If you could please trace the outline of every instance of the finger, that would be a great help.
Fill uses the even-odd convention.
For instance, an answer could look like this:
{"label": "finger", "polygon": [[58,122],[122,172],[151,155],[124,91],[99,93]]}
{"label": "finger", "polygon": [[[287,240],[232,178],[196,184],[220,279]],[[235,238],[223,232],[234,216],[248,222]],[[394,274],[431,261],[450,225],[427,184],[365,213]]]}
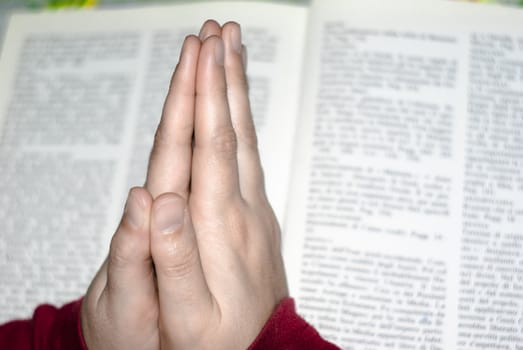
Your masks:
{"label": "finger", "polygon": [[112,239],[107,265],[107,284],[105,290],[110,294],[112,299],[121,302],[128,301],[133,298],[138,298],[155,295],[154,275],[150,250],[149,227],[152,199],[149,193],[143,188],[136,187],[130,190],[122,219],[118,228]]}
{"label": "finger", "polygon": [[212,198],[214,203],[219,205],[223,201],[229,200],[240,195],[238,179],[236,135],[232,126],[227,99],[225,76],[223,64],[224,60],[224,46],[221,38],[214,36],[207,39],[201,46],[196,82],[195,129],[191,191],[193,198]]}
{"label": "finger", "polygon": [[90,303],[97,303],[105,288],[107,283],[107,271],[108,257],[103,263],[99,270],[97,272],[86,293],[85,299],[84,300]]}
{"label": "finger", "polygon": [[194,121],[195,85],[196,70],[198,63],[198,58],[200,47],[200,40],[194,36],[187,36],[183,44],[179,62],[172,78],[164,106],[160,123],[157,129],[153,148],[151,153],[146,183],[146,187],[154,198],[164,192],[175,192],[187,197],[190,176],[192,155],[192,141]]}
{"label": "finger", "polygon": [[199,34],[199,37],[202,42],[206,39],[211,36],[221,36],[221,26],[214,20],[209,19],[203,24]]}
{"label": "finger", "polygon": [[211,294],[208,288],[201,265],[198,247],[189,212],[188,212],[185,199],[173,193],[166,193],[158,197],[153,203],[151,225],[151,250],[156,270],[160,308],[160,318],[163,325],[171,330],[182,330],[188,327],[197,327],[203,315],[210,311],[213,305]]}
{"label": "finger", "polygon": [[247,53],[242,44],[241,37],[241,28],[237,23],[229,22],[223,26],[222,32],[225,48],[225,68],[227,88],[227,95],[232,123],[238,140],[238,149],[237,154],[240,189],[243,197],[248,200],[258,198],[259,194],[264,192],[263,174],[258,150],[256,133],[249,102],[248,87],[247,77],[245,73],[244,56]]}

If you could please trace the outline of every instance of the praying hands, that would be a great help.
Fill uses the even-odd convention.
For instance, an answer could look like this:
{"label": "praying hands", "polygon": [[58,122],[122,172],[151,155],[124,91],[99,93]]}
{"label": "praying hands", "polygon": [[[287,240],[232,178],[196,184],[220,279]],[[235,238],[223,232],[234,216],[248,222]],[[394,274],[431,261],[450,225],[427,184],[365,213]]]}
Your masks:
{"label": "praying hands", "polygon": [[130,189],[121,221],[112,239],[109,254],[91,284],[84,298],[58,308],[48,305],[38,306],[31,320],[13,321],[0,326],[0,348],[19,350],[125,350],[244,349],[257,350],[338,349],[324,339],[295,312],[293,300],[289,298],[281,252],[280,228],[265,194],[263,173],[257,147],[256,134],[249,104],[246,72],[246,50],[242,44],[240,26],[230,21],[222,27],[214,21],[206,21],[198,37],[191,35],[185,38],[178,64],[173,75],[152,149],[145,186]]}
{"label": "praying hands", "polygon": [[82,329],[88,348],[99,349],[245,349],[251,344],[279,302],[288,295],[280,247],[280,229],[266,197],[254,126],[249,105],[245,67],[245,52],[238,23],[227,23],[221,28],[215,21],[206,21],[198,37],[188,35],[183,45],[180,58],[172,79],[151,156],[145,188],[134,188],[130,191],[122,221],[112,240],[109,256],[92,283],[83,302]]}

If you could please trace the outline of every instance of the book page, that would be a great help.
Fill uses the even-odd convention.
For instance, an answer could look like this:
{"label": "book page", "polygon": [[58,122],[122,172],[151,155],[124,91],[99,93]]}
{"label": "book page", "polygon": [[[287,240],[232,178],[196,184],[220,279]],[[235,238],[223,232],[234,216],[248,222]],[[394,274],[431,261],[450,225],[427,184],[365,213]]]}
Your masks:
{"label": "book page", "polygon": [[298,310],[320,330],[321,334],[345,349],[469,349],[490,348],[516,349],[523,341],[523,249],[523,154],[522,149],[523,77],[523,13],[519,10],[446,2],[316,1],[311,9],[303,107],[298,124],[298,134],[284,246],[291,292],[298,300]]}
{"label": "book page", "polygon": [[81,297],[108,252],[109,241],[119,221],[129,186],[143,185],[149,154],[172,72],[176,64],[184,37],[191,33],[197,34],[203,21],[212,17],[222,23],[232,19],[242,24],[244,41],[248,49],[248,71],[253,112],[259,136],[260,150],[266,173],[269,196],[281,219],[284,205],[297,109],[306,15],[306,10],[300,7],[236,2],[76,12],[66,12],[15,15],[11,20],[0,61],[0,205],[0,322],[13,318],[29,317],[36,305],[46,302],[58,305]]}

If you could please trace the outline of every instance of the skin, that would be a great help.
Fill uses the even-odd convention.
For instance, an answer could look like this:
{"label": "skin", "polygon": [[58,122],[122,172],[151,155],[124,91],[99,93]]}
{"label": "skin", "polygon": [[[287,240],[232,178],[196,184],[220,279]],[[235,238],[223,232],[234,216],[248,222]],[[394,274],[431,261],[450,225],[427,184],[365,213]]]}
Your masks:
{"label": "skin", "polygon": [[221,27],[215,21],[207,21],[202,27],[199,37],[189,36],[185,39],[179,62],[173,75],[150,159],[145,187],[131,189],[121,222],[112,239],[109,255],[92,282],[83,301],[81,319],[83,335],[89,349],[246,349],[256,337],[279,302],[288,295],[280,245],[280,229],[266,196],[255,131],[249,104],[245,62],[245,49],[241,44],[241,32],[238,24],[230,22]]}

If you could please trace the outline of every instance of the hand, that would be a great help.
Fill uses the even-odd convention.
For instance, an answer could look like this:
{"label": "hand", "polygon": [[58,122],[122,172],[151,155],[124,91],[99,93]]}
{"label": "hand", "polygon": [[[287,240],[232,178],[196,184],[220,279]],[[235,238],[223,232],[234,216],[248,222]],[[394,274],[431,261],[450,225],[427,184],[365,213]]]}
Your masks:
{"label": "hand", "polygon": [[[151,219],[151,251],[156,269],[160,310],[159,320],[161,349],[245,349],[251,344],[278,303],[288,294],[280,250],[280,230],[265,193],[254,127],[249,105],[246,78],[242,61],[242,49],[239,25],[230,22],[221,29],[215,22],[207,22],[202,29],[200,38],[202,42],[199,54],[196,76],[196,94],[194,102],[194,144],[191,173],[182,176],[190,187],[187,206],[184,187],[172,190],[182,195],[163,194],[154,201]],[[187,136],[181,143],[170,137],[162,137],[162,141],[156,143],[159,154],[161,145],[166,154],[177,147],[185,150],[184,160],[189,158],[190,142]],[[166,127],[158,135],[169,135],[177,131]],[[168,226],[164,220],[167,216],[172,220]],[[170,162],[166,161],[156,163],[161,166]]]}
{"label": "hand", "polygon": [[112,239],[109,255],[92,282],[82,303],[81,322],[84,339],[89,349],[133,349],[154,350],[159,349],[159,335],[157,323],[159,313],[157,293],[155,289],[154,275],[149,246],[150,242],[149,228],[152,199],[149,193],[142,188],[133,188],[129,193],[123,216],[119,226]]}
{"label": "hand", "polygon": [[[146,186],[152,198],[142,188],[131,191],[124,217],[112,241],[110,255],[95,278],[84,300],[82,314],[82,327],[88,348],[163,349],[244,349],[253,341],[279,301],[288,295],[280,250],[280,231],[265,194],[254,129],[248,101],[246,77],[243,68],[239,25],[232,23],[226,24],[222,30],[216,22],[208,21],[202,28],[200,39],[190,36],[185,40],[179,64],[173,77],[151,155]],[[143,226],[133,226],[134,205],[137,198],[139,213],[144,214]],[[150,219],[150,237],[145,233]],[[194,152],[191,144],[194,129]],[[153,260],[157,279],[155,285]]]}
{"label": "hand", "polygon": [[[130,191],[122,220],[112,239],[109,255],[90,285],[82,304],[81,319],[83,337],[89,349],[124,349],[155,350],[160,348],[158,324],[159,315],[158,296],[153,263],[150,248],[150,220],[153,203],[152,193],[155,197],[164,192],[176,192],[187,198],[191,164],[191,142],[193,133],[195,76],[200,45],[200,40],[194,36],[188,36],[183,45],[179,63],[173,76],[150,160],[146,188],[135,188]],[[162,209],[169,208],[162,205],[162,198],[154,202],[156,224],[159,228]]]}

